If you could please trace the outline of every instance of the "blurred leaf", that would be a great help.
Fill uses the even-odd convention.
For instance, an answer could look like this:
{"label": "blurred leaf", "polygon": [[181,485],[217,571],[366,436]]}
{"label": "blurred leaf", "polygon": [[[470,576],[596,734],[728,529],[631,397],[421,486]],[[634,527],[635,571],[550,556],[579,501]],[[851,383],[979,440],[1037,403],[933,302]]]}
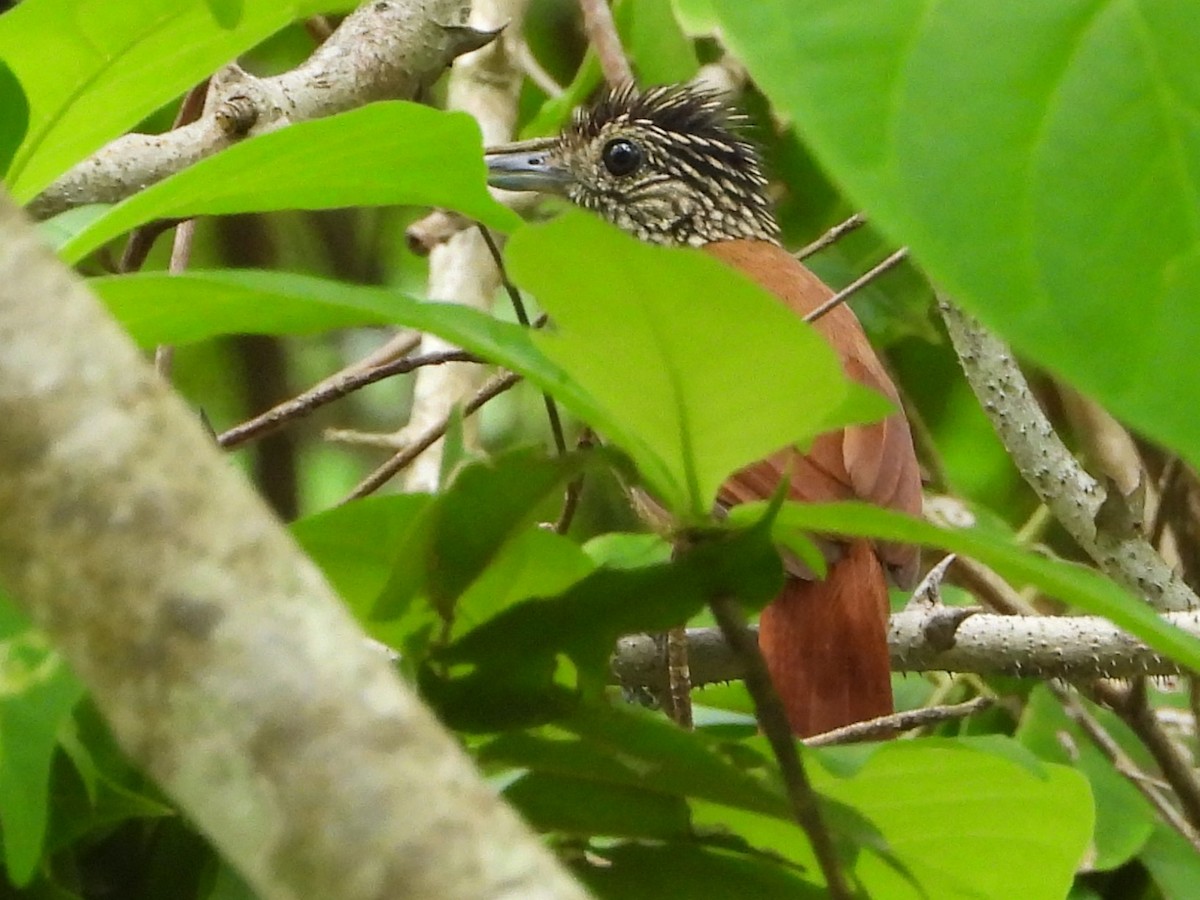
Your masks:
{"label": "blurred leaf", "polygon": [[4,859],[8,877],[18,887],[31,881],[40,863],[47,825],[50,773],[58,742],[58,733],[83,694],[83,688],[40,632],[34,629],[6,598],[0,595],[0,823],[3,829]]}
{"label": "blurred leaf", "polygon": [[0,177],[6,173],[16,151],[24,138],[28,125],[29,112],[27,99],[20,82],[6,63],[0,58],[0,110],[4,110],[4,114],[0,117]]}
{"label": "blurred leaf", "polygon": [[504,791],[504,796],[531,825],[540,830],[582,835],[600,835],[661,840],[688,837],[690,820],[687,804],[680,798],[651,790],[600,782],[588,777],[568,777],[540,772],[531,772],[520,777]]}
{"label": "blurred leaf", "polygon": [[355,5],[347,0],[241,0],[244,7],[237,25],[227,28],[218,22],[206,0],[127,0],[121,4],[84,0],[26,0],[0,17],[0,56],[23,83],[29,104],[29,129],[8,174],[8,187],[19,203],[28,201],[70,167],[239,55],[294,20],[316,12],[330,12]]}
{"label": "blurred leaf", "polygon": [[467,114],[441,111],[414,103],[393,101],[376,103],[333,116],[301,122],[245,140],[199,162],[117,204],[62,248],[62,258],[74,263],[118,235],[153,219],[293,209],[324,209],[354,206],[413,205],[451,208],[504,232],[521,223],[515,213],[496,202],[486,190],[486,172],[478,124]]}
{"label": "blurred leaf", "polygon": [[[879,747],[853,778],[839,779],[810,766],[814,787],[824,795],[852,806],[877,825],[894,854],[912,871],[928,897],[974,897],[1060,900],[1065,895],[1092,833],[1092,803],[1085,778],[1068,767],[1045,765],[1039,775],[1010,760],[947,740],[927,739],[917,742],[895,742]],[[861,855],[856,873],[872,896],[900,898],[921,896],[901,876],[874,855]]]}
{"label": "blurred leaf", "polygon": [[[1072,765],[1088,778],[1095,801],[1096,817],[1094,840],[1096,857],[1091,866],[1098,870],[1116,869],[1139,852],[1154,830],[1158,820],[1148,801],[1141,794],[1067,717],[1056,698],[1041,684],[1031,692],[1023,712],[1016,738],[1044,759]],[[1114,714],[1088,703],[1089,710],[1100,719],[1103,726],[1135,758],[1146,755],[1145,749]]]}
{"label": "blurred leaf", "polygon": [[574,862],[573,871],[597,897],[609,900],[767,900],[817,900],[827,896],[824,887],[805,880],[802,874],[766,858],[755,858],[694,844],[676,842],[659,844],[625,843],[595,849],[592,853],[593,862],[584,859]]}
{"label": "blurred leaf", "polygon": [[229,29],[236,27],[244,12],[244,0],[205,0],[215,20],[222,28]]}
{"label": "blurred leaf", "polygon": [[1193,846],[1174,829],[1160,822],[1143,848],[1139,858],[1149,872],[1166,900],[1187,900],[1194,895],[1196,886],[1200,881],[1200,857]]}
{"label": "blurred leaf", "polygon": [[610,653],[619,635],[643,631],[661,631],[687,619],[717,593],[735,595],[748,605],[761,605],[777,592],[782,569],[764,525],[712,535],[674,562],[630,570],[599,569],[555,597],[534,599],[509,607],[439,652],[421,674],[422,693],[436,706],[443,720],[464,731],[483,731],[532,726],[560,718],[576,708],[581,698],[601,693],[608,679]]}
{"label": "blurred leaf", "polygon": [[454,624],[450,636],[455,637],[479,625],[520,601],[537,596],[552,596],[565,590],[591,572],[595,566],[585,553],[574,542],[539,525],[526,526],[524,531],[519,531],[503,542],[490,563],[453,603]]}
{"label": "blurred leaf", "polygon": [[568,719],[558,722],[553,733],[516,732],[500,735],[482,747],[477,758],[485,765],[498,762],[564,778],[588,778],[604,784],[661,792],[666,795],[694,797],[752,810],[784,820],[794,829],[790,807],[781,789],[733,765],[721,756],[721,745],[710,737],[682,731],[659,715],[628,705],[611,706],[603,702],[584,706]]}
{"label": "blurred leaf", "polygon": [[589,540],[584,546],[585,551],[597,565],[621,569],[636,568],[669,561],[672,551],[670,543],[656,533],[613,533],[600,534]]}
{"label": "blurred leaf", "polygon": [[[848,502],[835,504],[808,504],[786,503],[776,518],[777,528],[854,536],[866,536],[892,541],[936,547],[979,560],[1014,584],[1033,584],[1051,596],[1080,609],[1106,617],[1159,652],[1190,668],[1200,669],[1200,639],[1163,621],[1151,608],[1096,571],[1082,566],[1048,558],[1016,544],[994,529],[945,529],[864,503]],[[748,504],[730,511],[733,521],[750,521],[761,512],[762,504]]]}
{"label": "blurred leaf", "polygon": [[96,203],[79,206],[68,209],[48,219],[37,223],[36,226],[48,245],[57,251],[111,208],[111,204]]}
{"label": "blurred leaf", "polygon": [[360,618],[364,619],[388,581],[411,532],[434,499],[427,494],[399,494],[369,497],[313,515],[292,524],[290,530],[302,548],[321,569],[334,588]]}
{"label": "blurred leaf", "polygon": [[1132,424],[1200,462],[1200,422],[1191,399],[1200,391],[1194,349],[1200,342],[1200,247],[1200,135],[1194,111],[1200,107],[1200,31],[1189,3],[1116,4],[1087,0],[1063,4],[994,4],[820,0],[711,0],[728,43],[782,116],[793,119],[831,172],[880,227],[911,247],[917,260],[948,292],[1024,352],[1065,377]]}
{"label": "blurred leaf", "polygon": [[638,82],[645,86],[687,82],[694,77],[699,67],[695,50],[691,41],[684,36],[676,20],[670,0],[622,0],[616,6],[615,17],[631,62],[638,75]]}
{"label": "blurred leaf", "polygon": [[[371,613],[373,619],[391,619],[402,613],[417,592],[423,592],[446,621],[454,621],[456,599],[479,578],[512,538],[525,532],[543,503],[586,468],[612,456],[603,452],[578,453],[552,458],[526,448],[464,467],[450,487],[426,510],[417,526],[422,534],[415,536]],[[555,571],[543,579],[535,578],[529,584],[561,589],[565,571],[585,571],[591,567],[576,548],[570,564],[563,559],[564,548],[543,546],[537,548],[556,557]],[[496,596],[485,584],[476,595],[471,615],[480,616]],[[522,561],[515,554],[505,565],[519,565]],[[535,545],[527,542],[522,549],[535,552]]]}
{"label": "blurred leaf", "polygon": [[603,419],[589,419],[582,410],[574,411],[632,457],[654,493],[675,515],[696,520],[706,517],[721,482],[736,469],[854,417],[854,412],[840,408],[850,392],[834,353],[822,339],[777,300],[727,266],[693,249],[649,246],[586,214],[573,212],[542,226],[524,228],[511,239],[508,255],[513,278],[532,291],[554,320],[554,333],[534,335],[535,344],[595,400]]}

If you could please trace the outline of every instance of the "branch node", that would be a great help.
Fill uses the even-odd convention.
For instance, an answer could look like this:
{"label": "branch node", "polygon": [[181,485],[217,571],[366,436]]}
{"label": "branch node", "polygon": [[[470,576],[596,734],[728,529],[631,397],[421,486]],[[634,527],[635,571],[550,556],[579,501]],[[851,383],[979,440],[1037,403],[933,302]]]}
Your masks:
{"label": "branch node", "polygon": [[951,607],[936,610],[921,631],[927,644],[938,652],[944,652],[954,648],[958,630],[964,621],[980,612],[980,607]]}

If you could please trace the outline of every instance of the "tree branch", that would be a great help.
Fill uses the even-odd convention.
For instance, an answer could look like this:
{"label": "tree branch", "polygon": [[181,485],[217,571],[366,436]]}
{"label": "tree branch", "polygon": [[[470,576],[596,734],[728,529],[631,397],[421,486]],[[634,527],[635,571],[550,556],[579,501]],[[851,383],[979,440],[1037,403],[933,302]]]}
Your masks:
{"label": "tree branch", "polygon": [[117,139],[69,171],[28,204],[30,214],[41,220],[82,204],[116,202],[223,149],[245,137],[274,130],[299,121],[328,116],[378,100],[414,97],[420,88],[433,82],[455,57],[488,43],[495,35],[463,26],[468,3],[464,0],[374,0],[357,9],[301,66],[275,77],[258,78],[231,64],[212,78],[203,116],[193,123],[161,135],[129,134]]}
{"label": "tree branch", "polygon": [[969,383],[1018,470],[1067,531],[1107,575],[1160,610],[1175,611],[1198,608],[1200,601],[1130,521],[1129,512],[1121,496],[1104,488],[1083,469],[1058,436],[1032,394],[1009,348],[963,311],[944,298],[939,298],[939,307]]}
{"label": "tree branch", "polygon": [[[893,670],[907,672],[943,671],[1039,678],[1059,677],[1080,682],[1103,678],[1176,675],[1180,668],[1101,617],[996,615],[975,613],[960,607],[935,607],[894,613],[890,621],[889,640]],[[661,650],[649,635],[631,635],[620,638],[612,663],[614,678],[622,684],[664,691],[668,683]],[[716,628],[694,628],[687,631],[691,680],[696,687],[743,678],[743,672]],[[1164,614],[1164,620],[1200,637],[1200,612]]]}
{"label": "tree branch", "polygon": [[0,456],[0,583],[51,639],[89,689],[124,750],[156,780],[263,897],[352,899],[583,898],[585,893],[474,770],[458,741],[446,733],[361,632],[320,574],[214,445],[191,410],[172,393],[82,283],[60,264],[19,210],[0,194],[0,414],[5,424]]}

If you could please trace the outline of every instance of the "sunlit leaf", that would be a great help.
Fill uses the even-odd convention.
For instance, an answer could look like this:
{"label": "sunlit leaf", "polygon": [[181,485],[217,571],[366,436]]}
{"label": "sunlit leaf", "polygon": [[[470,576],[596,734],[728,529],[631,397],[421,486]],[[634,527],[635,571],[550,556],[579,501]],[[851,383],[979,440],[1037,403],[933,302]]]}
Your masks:
{"label": "sunlit leaf", "polygon": [[448,207],[503,231],[520,224],[515,214],[495,201],[487,191],[481,137],[474,119],[464,114],[441,111],[410,102],[378,102],[334,116],[302,122],[248,139],[201,161],[119,203],[64,246],[60,254],[71,263],[133,227],[153,219],[293,209],[316,209],[403,204]]}
{"label": "sunlit leaf", "polygon": [[958,0],[903,0],[882,5],[871,0],[711,0],[724,36],[781,116],[792,119],[829,170],[878,226],[911,247],[921,266],[963,304],[1025,352],[1064,376],[1135,425],[1200,461],[1200,423],[1191,400],[1200,390],[1195,350],[1200,338],[1200,219],[1200,136],[1195,113],[1200,106],[1200,35],[1192,5],[1162,0],[1133,4],[1086,0],[1064,3],[975,3]]}
{"label": "sunlit leaf", "polygon": [[[297,18],[355,5],[349,0],[241,0],[242,12],[235,25],[227,25],[215,18],[208,0],[127,0],[118,4],[91,0],[26,0],[0,17],[0,56],[22,81],[29,101],[29,129],[8,174],[8,188],[21,203],[31,199],[61,173],[227,63]],[[232,0],[218,0],[227,9]]]}

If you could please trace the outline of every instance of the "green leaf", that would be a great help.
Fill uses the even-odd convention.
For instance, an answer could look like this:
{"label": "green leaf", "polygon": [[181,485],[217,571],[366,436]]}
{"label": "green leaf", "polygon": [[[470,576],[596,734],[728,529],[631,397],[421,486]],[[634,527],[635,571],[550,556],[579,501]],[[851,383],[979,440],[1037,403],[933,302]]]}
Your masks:
{"label": "green leaf", "polygon": [[662,792],[666,795],[693,797],[754,811],[786,821],[794,829],[789,805],[781,789],[723,759],[721,743],[701,734],[684,732],[661,716],[632,706],[610,706],[605,702],[585,706],[547,733],[518,732],[500,735],[478,751],[481,765],[500,763],[566,778],[589,778],[602,784]]}
{"label": "green leaf", "polygon": [[29,883],[39,866],[46,832],[50,773],[58,742],[58,732],[83,694],[83,688],[40,632],[33,629],[6,599],[0,596],[0,770],[0,825],[3,829],[4,860],[8,876],[18,887]]}
{"label": "green leaf", "polygon": [[828,895],[824,888],[803,879],[802,874],[763,857],[756,858],[695,844],[674,842],[661,844],[625,843],[592,849],[591,858],[576,859],[572,870],[596,896],[608,900],[755,900],[817,900]]}
{"label": "green leaf", "polygon": [[661,840],[688,837],[690,822],[688,806],[681,798],[650,790],[601,782],[585,777],[579,778],[536,772],[525,774],[506,789],[504,795],[531,825],[541,831],[553,831],[582,835],[600,835]]}
{"label": "green leaf", "polygon": [[[550,459],[538,451],[520,450],[465,467],[447,490],[426,510],[408,547],[370,615],[378,621],[399,616],[418,592],[425,594],[444,620],[452,623],[457,615],[456,601],[488,568],[511,540],[524,535],[540,507],[567,482],[608,454],[601,453],[577,453]],[[528,579],[527,584],[561,590],[569,583],[568,572],[583,574],[592,568],[580,550],[574,550],[568,563],[565,547],[540,548],[555,557],[554,571]],[[496,583],[483,584],[473,599],[467,618],[480,618],[497,608]],[[517,575],[512,569],[525,563],[520,554],[532,551],[536,545],[528,540],[504,562],[510,576]]]}
{"label": "green leaf", "polygon": [[119,4],[86,0],[26,0],[0,17],[0,55],[26,88],[29,104],[29,129],[8,173],[8,187],[19,202],[28,201],[68,168],[92,152],[295,19],[353,5],[346,0],[291,0],[243,0],[242,14],[234,27],[224,27],[205,0],[128,0]]}
{"label": "green leaf", "polygon": [[854,415],[838,408],[848,395],[847,382],[829,345],[782,304],[740,274],[696,250],[649,246],[586,214],[574,212],[545,225],[522,229],[511,240],[508,253],[513,278],[534,292],[555,323],[554,333],[534,335],[536,345],[597,403],[602,421],[581,416],[632,457],[656,496],[676,515],[693,519],[706,518],[721,482],[733,471],[791,443],[804,441]]}
{"label": "green leaf", "polygon": [[313,515],[292,524],[290,530],[302,548],[321,569],[334,588],[360,618],[364,619],[388,581],[410,534],[434,498],[422,493],[370,497]]}
{"label": "green leaf", "polygon": [[479,130],[475,120],[464,113],[444,112],[405,101],[375,103],[327,118],[305,121],[254,137],[207,158],[121,202],[64,246],[60,255],[74,263],[112,238],[152,219],[293,209],[316,209],[403,204],[452,208],[503,232],[516,227],[520,221],[516,214],[496,202],[486,190],[486,173]]}
{"label": "green leaf", "polygon": [[639,81],[647,85],[669,84],[686,82],[694,77],[699,67],[693,43],[684,36],[677,22],[669,0],[622,0],[615,9],[615,18]]}
{"label": "green leaf", "polygon": [[1110,3],[1099,1],[1001,4],[908,0],[881,5],[870,0],[712,0],[726,39],[781,115],[794,120],[825,165],[876,224],[910,247],[922,267],[955,298],[1026,353],[1065,377],[1135,426],[1200,462],[1200,423],[1191,400],[1200,390],[1194,352],[1200,338],[1200,222],[1200,130],[1195,125],[1200,99],[1200,35],[1192,5],[1172,2]]}
{"label": "green leaf", "polygon": [[244,0],[205,0],[214,18],[222,28],[229,29],[236,27],[244,12]]}
{"label": "green leaf", "polygon": [[[849,502],[834,504],[808,504],[786,503],[777,516],[777,528],[873,538],[940,548],[979,560],[1012,582],[1033,584],[1046,593],[1080,609],[1105,617],[1158,651],[1189,668],[1200,668],[1200,640],[1161,619],[1151,608],[1096,571],[1072,563],[1046,558],[1018,545],[995,530],[942,528],[864,503]],[[760,514],[764,504],[756,503],[730,511],[732,521],[750,521]]]}
{"label": "green leaf", "polygon": [[[1016,738],[1046,760],[1072,765],[1087,777],[1095,800],[1096,818],[1094,839],[1095,857],[1091,867],[1101,871],[1114,869],[1124,864],[1141,850],[1158,824],[1156,814],[1146,799],[1078,727],[1069,720],[1056,699],[1043,685],[1037,685],[1031,693],[1023,711]],[[1145,749],[1116,716],[1091,704],[1087,704],[1090,711],[1133,758],[1147,755]],[[1138,763],[1153,769],[1152,761],[1138,759]]]}
{"label": "green leaf", "polygon": [[[917,742],[894,742],[877,749],[853,778],[839,779],[814,766],[809,768],[815,788],[826,796],[852,806],[876,824],[896,857],[909,868],[928,897],[973,897],[1059,900],[1065,896],[1092,833],[1092,803],[1086,780],[1070,768],[1046,764],[1038,775],[1004,757],[967,748],[951,740],[928,739]],[[877,856],[862,854],[855,871],[872,896],[899,898],[920,896],[904,878]]]}
{"label": "green leaf", "polygon": [[254,270],[214,270],[179,274],[145,273],[89,279],[89,286],[105,301],[111,313],[143,347],[161,343],[190,343],[221,335],[243,333],[280,334],[306,334],[333,328],[389,323],[432,332],[477,353],[524,372],[536,370],[540,381],[562,381],[563,375],[534,348],[525,329],[458,304],[418,301],[386,288],[355,286],[336,281],[286,273]]}
{"label": "green leaf", "polygon": [[25,135],[28,125],[29,111],[28,102],[20,82],[6,63],[0,58],[0,110],[4,110],[4,114],[0,117],[0,176],[4,175]]}
{"label": "green leaf", "polygon": [[716,593],[735,595],[749,605],[762,605],[777,592],[781,576],[780,563],[763,526],[711,535],[674,562],[630,570],[599,569],[555,597],[534,599],[509,607],[434,655],[434,665],[421,669],[422,694],[436,706],[442,719],[460,730],[481,731],[533,726],[560,718],[575,709],[582,698],[597,696],[607,686],[609,655],[619,635],[642,631],[662,631],[691,617]]}
{"label": "green leaf", "polygon": [[1200,857],[1193,846],[1173,828],[1160,822],[1140,855],[1140,859],[1149,871],[1164,897],[1173,900],[1185,900],[1194,893],[1196,884],[1200,882]]}

